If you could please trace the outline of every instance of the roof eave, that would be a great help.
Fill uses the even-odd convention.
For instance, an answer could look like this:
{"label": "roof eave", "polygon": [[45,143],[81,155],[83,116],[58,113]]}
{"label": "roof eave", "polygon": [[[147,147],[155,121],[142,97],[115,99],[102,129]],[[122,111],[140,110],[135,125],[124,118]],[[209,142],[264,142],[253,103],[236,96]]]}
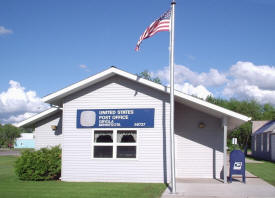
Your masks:
{"label": "roof eave", "polygon": [[233,117],[245,122],[250,121],[251,119],[251,117],[248,117],[246,116],[235,112],[213,104],[208,102],[201,99],[199,99],[189,95],[176,90],[175,91],[175,95],[178,96],[179,96],[194,103],[199,104],[203,106],[217,111],[222,113],[225,116]]}
{"label": "roof eave", "polygon": [[[135,75],[116,68],[112,67],[102,72],[81,81],[58,91],[49,95],[44,97],[42,100],[47,103],[53,104],[57,101],[77,91],[96,83],[113,75],[119,75],[127,78],[131,80],[136,81],[144,85],[148,86],[152,88],[169,94],[170,92],[170,88],[142,78]],[[179,91],[175,90],[175,96],[177,96],[183,99],[193,103],[198,104],[210,109],[215,110],[221,113],[225,116],[228,116],[241,121],[242,122],[246,122],[251,120],[251,118],[243,115],[224,108],[210,103],[205,101],[183,93]]]}
{"label": "roof eave", "polygon": [[50,116],[58,112],[59,111],[61,110],[57,108],[51,108],[47,110],[37,114],[25,120],[20,122],[15,125],[17,127],[23,127],[32,126],[30,125],[34,124],[39,121],[45,119],[45,118]]}

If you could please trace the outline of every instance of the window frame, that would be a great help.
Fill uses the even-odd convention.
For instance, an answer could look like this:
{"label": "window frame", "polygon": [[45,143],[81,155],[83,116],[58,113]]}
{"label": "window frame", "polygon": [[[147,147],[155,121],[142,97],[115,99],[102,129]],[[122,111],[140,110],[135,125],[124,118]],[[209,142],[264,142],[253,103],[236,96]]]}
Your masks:
{"label": "window frame", "polygon": [[[112,153],[114,156],[114,145],[113,147],[114,139],[114,132],[111,130],[93,130],[92,137],[92,151],[91,155],[92,153],[92,158],[97,159],[113,159],[111,158],[105,157],[97,158],[99,157],[94,157],[94,147],[97,146],[112,146]],[[104,132],[109,131],[107,132],[112,132],[113,136],[112,134],[113,142],[95,142],[95,132],[98,132],[96,131],[100,131]]]}
{"label": "window frame", "polygon": [[[107,128],[105,129],[93,129],[92,132],[91,151],[91,159],[98,160],[138,160],[139,152],[139,143],[138,145],[139,135],[138,130],[135,128],[121,128],[113,129]],[[135,146],[136,148],[136,157],[134,158],[117,158],[117,147],[120,146]],[[118,143],[117,139],[117,135],[118,131],[135,131],[136,133],[136,142],[134,143]],[[113,154],[112,158],[100,158],[94,157],[94,146],[112,146],[113,148]],[[94,142],[95,132],[96,131],[103,131],[101,132],[108,131],[112,131],[113,133],[113,142],[107,143],[98,143]]]}

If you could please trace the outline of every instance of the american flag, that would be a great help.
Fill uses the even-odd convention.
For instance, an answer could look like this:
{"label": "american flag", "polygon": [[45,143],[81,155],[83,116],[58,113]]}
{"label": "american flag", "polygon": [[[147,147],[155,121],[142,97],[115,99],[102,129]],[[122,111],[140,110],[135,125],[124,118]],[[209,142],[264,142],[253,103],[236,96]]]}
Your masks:
{"label": "american flag", "polygon": [[154,21],[144,32],[140,37],[137,43],[135,50],[138,51],[140,49],[140,45],[144,39],[146,39],[153,36],[154,35],[158,32],[163,31],[170,31],[170,22],[171,10],[169,9],[168,11],[164,13],[161,17]]}

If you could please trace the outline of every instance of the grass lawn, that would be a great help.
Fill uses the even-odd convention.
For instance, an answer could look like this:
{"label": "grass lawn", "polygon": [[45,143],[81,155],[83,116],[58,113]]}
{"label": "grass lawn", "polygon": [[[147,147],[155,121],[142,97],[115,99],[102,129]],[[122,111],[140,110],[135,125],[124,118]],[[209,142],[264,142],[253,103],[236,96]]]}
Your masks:
{"label": "grass lawn", "polygon": [[156,198],[160,196],[166,187],[164,184],[153,184],[131,183],[86,183],[72,182],[50,181],[35,182],[29,181],[22,181],[18,180],[14,172],[13,165],[17,157],[14,156],[0,156],[0,198],[13,198],[11,197],[19,198],[38,198],[36,197],[43,198],[71,198],[75,197],[80,198],[105,198],[109,197],[116,198]]}
{"label": "grass lawn", "polygon": [[253,174],[261,178],[267,182],[275,186],[275,163],[266,161],[261,161],[264,163],[247,163],[246,165],[246,169]]}

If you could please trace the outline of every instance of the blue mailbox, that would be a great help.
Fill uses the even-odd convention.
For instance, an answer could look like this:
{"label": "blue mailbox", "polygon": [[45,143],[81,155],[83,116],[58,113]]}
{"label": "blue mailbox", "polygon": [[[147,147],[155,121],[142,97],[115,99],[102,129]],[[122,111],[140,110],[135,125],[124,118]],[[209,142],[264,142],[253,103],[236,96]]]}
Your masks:
{"label": "blue mailbox", "polygon": [[246,181],[245,172],[245,157],[244,153],[240,150],[233,150],[230,154],[230,172],[229,179],[231,183],[232,181],[232,175],[242,175],[243,183],[247,182]]}

